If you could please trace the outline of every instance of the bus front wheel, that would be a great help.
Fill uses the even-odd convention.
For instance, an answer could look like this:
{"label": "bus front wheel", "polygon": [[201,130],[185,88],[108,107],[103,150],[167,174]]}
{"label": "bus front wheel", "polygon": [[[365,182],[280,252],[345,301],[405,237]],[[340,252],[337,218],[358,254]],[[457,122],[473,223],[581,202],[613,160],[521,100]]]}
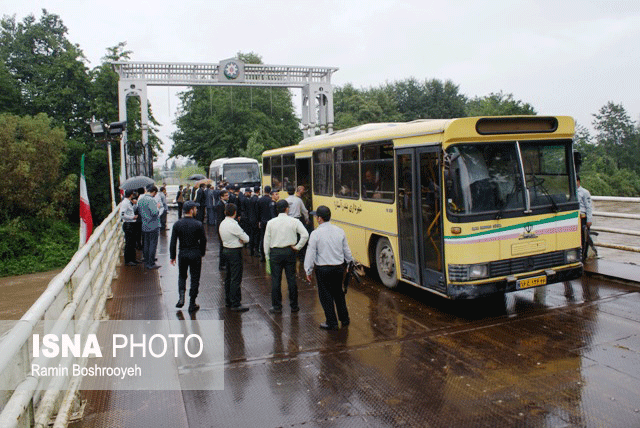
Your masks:
{"label": "bus front wheel", "polygon": [[396,273],[396,268],[395,259],[392,246],[387,238],[381,238],[377,241],[375,255],[377,272],[382,283],[389,288],[395,288],[398,284]]}

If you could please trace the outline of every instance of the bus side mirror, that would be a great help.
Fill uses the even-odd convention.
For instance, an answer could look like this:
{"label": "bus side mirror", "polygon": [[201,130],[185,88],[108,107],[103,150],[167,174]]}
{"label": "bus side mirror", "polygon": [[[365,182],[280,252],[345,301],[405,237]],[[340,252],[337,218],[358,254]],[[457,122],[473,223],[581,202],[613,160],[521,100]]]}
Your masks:
{"label": "bus side mirror", "polygon": [[574,151],[573,153],[574,163],[576,171],[576,173],[579,173],[581,165],[582,165],[582,155],[580,152]]}

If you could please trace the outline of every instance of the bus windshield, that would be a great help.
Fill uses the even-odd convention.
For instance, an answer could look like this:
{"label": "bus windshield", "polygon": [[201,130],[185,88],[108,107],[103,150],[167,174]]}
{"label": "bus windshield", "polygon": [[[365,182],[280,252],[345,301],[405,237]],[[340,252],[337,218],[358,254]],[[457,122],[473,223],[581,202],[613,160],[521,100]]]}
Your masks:
{"label": "bus windshield", "polygon": [[455,217],[471,214],[493,214],[498,218],[510,212],[514,215],[520,215],[526,210],[544,210],[557,212],[561,209],[573,209],[565,203],[576,201],[575,184],[570,178],[571,141],[537,141],[531,142],[487,143],[454,145],[448,148],[445,155],[445,173],[447,212]]}
{"label": "bus windshield", "polygon": [[251,185],[257,185],[260,181],[259,167],[257,163],[234,163],[232,164],[225,164],[223,168],[223,179],[233,184],[256,183]]}

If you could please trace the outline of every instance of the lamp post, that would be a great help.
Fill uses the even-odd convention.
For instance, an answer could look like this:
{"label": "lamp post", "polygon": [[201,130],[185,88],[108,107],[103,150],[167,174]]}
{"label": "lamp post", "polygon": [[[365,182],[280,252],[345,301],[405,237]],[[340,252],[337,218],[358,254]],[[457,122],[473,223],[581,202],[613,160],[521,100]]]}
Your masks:
{"label": "lamp post", "polygon": [[102,121],[96,121],[94,117],[90,125],[91,132],[97,137],[104,134],[105,139],[97,141],[107,144],[110,185],[110,192],[111,196],[112,210],[115,210],[116,206],[113,171],[112,156],[111,144],[115,137],[119,137],[126,128],[126,122],[113,122],[109,124],[106,124]]}

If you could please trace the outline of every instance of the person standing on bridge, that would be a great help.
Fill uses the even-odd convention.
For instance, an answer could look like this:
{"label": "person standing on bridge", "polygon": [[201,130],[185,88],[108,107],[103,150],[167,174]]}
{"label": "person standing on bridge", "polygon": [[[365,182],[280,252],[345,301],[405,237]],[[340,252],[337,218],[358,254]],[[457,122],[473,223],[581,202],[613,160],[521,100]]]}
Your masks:
{"label": "person standing on bridge", "polygon": [[[338,318],[344,328],[349,325],[350,321],[344,292],[342,288],[345,263],[353,261],[353,257],[346,238],[345,232],[340,228],[330,223],[331,212],[328,207],[321,205],[311,214],[316,216],[319,226],[311,234],[305,258],[304,265],[307,280],[311,282],[311,275],[315,267],[319,298],[325,314],[326,323],[320,324],[320,328],[328,330],[338,330]],[[336,308],[338,316],[336,319]]]}
{"label": "person standing on bridge", "polygon": [[592,223],[592,210],[593,212],[591,196],[589,191],[581,186],[580,176],[578,174],[577,179],[577,194],[579,206],[581,225],[581,235],[582,249],[584,253],[582,256],[583,262],[587,257],[588,246],[586,244],[590,238],[589,234]]}
{"label": "person standing on bridge", "polygon": [[195,218],[198,208],[198,204],[192,201],[188,201],[183,204],[184,217],[176,222],[173,226],[170,243],[170,262],[174,267],[176,263],[176,250],[178,239],[180,243],[178,259],[179,274],[178,281],[179,300],[175,307],[182,308],[185,302],[187,272],[191,275],[190,294],[190,303],[188,309],[189,312],[195,312],[200,308],[196,303],[196,299],[198,294],[201,271],[202,259],[205,254],[207,241],[203,226],[201,222]]}
{"label": "person standing on bridge", "polygon": [[216,218],[216,214],[214,210],[215,202],[214,193],[214,189],[212,189],[212,186],[209,182],[206,186],[206,191],[205,195],[206,203],[206,207],[207,225],[214,226]]}
{"label": "person standing on bridge", "polygon": [[159,211],[158,201],[155,198],[158,192],[158,188],[153,184],[145,194],[139,198],[138,203],[139,214],[142,219],[141,225],[143,237],[143,250],[145,266],[148,270],[158,269],[160,266],[155,263],[157,246],[160,228]]}
{"label": "person standing on bridge", "polygon": [[296,267],[296,254],[307,242],[309,235],[305,227],[299,220],[288,216],[289,207],[286,200],[281,200],[276,203],[277,217],[271,220],[266,224],[263,247],[266,258],[270,264],[272,280],[272,288],[271,292],[272,302],[271,313],[282,313],[282,299],[281,286],[282,272],[284,269],[287,280],[291,312],[299,312],[297,287],[295,275]]}
{"label": "person standing on bridge", "polygon": [[124,261],[126,266],[134,266],[138,264],[136,260],[136,220],[138,216],[135,213],[132,201],[136,195],[135,191],[131,189],[125,191],[125,198],[120,206],[120,215],[123,222],[123,229],[125,241],[124,252]]}
{"label": "person standing on bridge", "polygon": [[227,307],[236,312],[244,312],[249,310],[249,307],[241,305],[241,286],[243,271],[243,266],[242,249],[245,243],[249,242],[250,238],[240,226],[236,220],[237,212],[236,204],[228,203],[225,207],[225,217],[219,226],[219,232],[223,247],[223,257],[226,268],[225,289],[225,302]]}
{"label": "person standing on bridge", "polygon": [[177,203],[178,211],[178,219],[182,219],[184,201],[185,201],[183,193],[183,185],[179,185],[179,188],[176,197],[175,202]]}
{"label": "person standing on bridge", "polygon": [[266,261],[263,249],[264,237],[267,223],[274,217],[271,210],[272,199],[270,195],[271,191],[271,186],[265,186],[263,196],[259,198],[256,203],[259,232],[259,238],[260,240],[258,249],[261,257],[261,261]]}

